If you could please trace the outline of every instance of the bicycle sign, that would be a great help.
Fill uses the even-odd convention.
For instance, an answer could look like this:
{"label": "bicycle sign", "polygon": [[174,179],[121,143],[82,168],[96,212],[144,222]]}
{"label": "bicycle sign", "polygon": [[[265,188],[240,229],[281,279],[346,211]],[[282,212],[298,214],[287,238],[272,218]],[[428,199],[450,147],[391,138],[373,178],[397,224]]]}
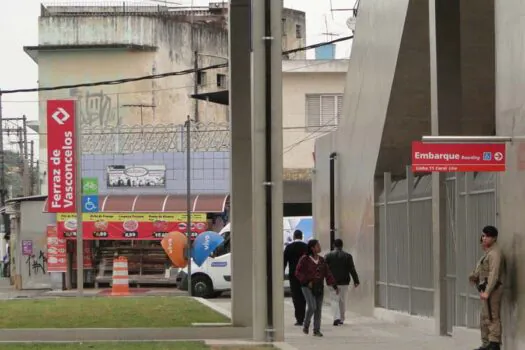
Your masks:
{"label": "bicycle sign", "polygon": [[83,196],[82,199],[82,211],[87,213],[91,213],[98,212],[99,210],[99,199],[97,195],[92,195],[88,196]]}
{"label": "bicycle sign", "polygon": [[85,195],[94,195],[98,194],[98,178],[82,178],[82,193]]}

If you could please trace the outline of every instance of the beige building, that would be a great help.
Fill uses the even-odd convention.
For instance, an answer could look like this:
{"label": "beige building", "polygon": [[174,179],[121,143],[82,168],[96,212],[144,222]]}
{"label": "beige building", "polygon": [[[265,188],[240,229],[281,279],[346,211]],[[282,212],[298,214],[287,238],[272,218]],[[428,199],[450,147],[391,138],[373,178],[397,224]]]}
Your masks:
{"label": "beige building", "polygon": [[[227,29],[228,11],[227,2],[212,3],[207,7],[184,8],[180,7],[131,5],[124,2],[121,6],[43,6],[39,20],[39,45],[24,48],[39,66],[39,86],[44,87],[86,83],[175,72],[191,69],[196,65],[200,68],[208,66],[227,63],[228,51],[228,38]],[[202,123],[228,123],[227,107],[211,104],[189,98],[191,94],[228,89],[228,73],[226,68],[204,70],[197,74],[187,74],[115,85],[59,89],[40,92],[40,159],[46,159],[46,99],[77,98],[79,102],[78,106],[84,132],[118,133],[124,126],[177,125],[183,124],[188,115]],[[283,28],[287,29],[283,36],[283,50],[305,46],[305,12],[287,9],[283,13]],[[293,55],[290,59],[305,59],[305,51]]]}
{"label": "beige building", "polygon": [[348,60],[284,60],[283,65],[283,129],[284,192],[285,202],[292,202],[299,207],[306,203],[311,204],[311,183],[312,169],[314,165],[314,149],[315,139],[335,129],[337,126],[342,106],[342,98],[345,86],[345,79],[348,66]]}

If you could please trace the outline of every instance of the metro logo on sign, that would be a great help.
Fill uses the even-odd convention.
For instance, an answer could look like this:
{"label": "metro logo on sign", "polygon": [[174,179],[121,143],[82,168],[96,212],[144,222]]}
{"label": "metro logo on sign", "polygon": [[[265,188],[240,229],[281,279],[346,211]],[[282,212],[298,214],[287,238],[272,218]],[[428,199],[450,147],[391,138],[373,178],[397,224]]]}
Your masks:
{"label": "metro logo on sign", "polygon": [[48,169],[48,212],[55,213],[75,212],[76,208],[75,201],[76,174],[75,143],[76,139],[75,130],[75,100],[47,100],[47,127]]}
{"label": "metro logo on sign", "polygon": [[412,172],[500,172],[506,170],[506,145],[489,143],[483,144],[472,144],[448,143],[444,144],[426,143],[416,141],[412,143]]}
{"label": "metro logo on sign", "polygon": [[52,114],[52,118],[60,125],[64,125],[65,123],[71,116],[67,111],[60,107],[58,107],[56,111]]}

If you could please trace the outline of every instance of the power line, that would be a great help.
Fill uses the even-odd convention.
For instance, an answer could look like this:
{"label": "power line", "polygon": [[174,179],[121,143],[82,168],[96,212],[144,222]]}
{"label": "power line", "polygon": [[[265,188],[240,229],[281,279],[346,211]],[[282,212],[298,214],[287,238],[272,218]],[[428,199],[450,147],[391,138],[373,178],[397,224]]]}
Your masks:
{"label": "power line", "polygon": [[[229,64],[227,63],[222,63],[208,66],[197,69],[192,68],[180,71],[136,77],[113,80],[100,81],[91,83],[85,83],[66,85],[55,86],[49,87],[31,88],[7,90],[0,90],[0,95],[5,94],[24,93],[46,91],[51,91],[84,87],[89,87],[113,85],[118,85],[133,82],[146,80],[159,79],[168,77],[185,75],[214,69],[227,68]],[[282,52],[283,55],[304,51],[327,45],[349,40],[353,39],[353,35],[333,40],[288,50]]]}
{"label": "power line", "polygon": [[[167,91],[180,90],[191,88],[195,85],[191,85],[179,86],[164,88],[144,90],[134,91],[112,92],[104,92],[104,95],[112,96],[115,95],[131,95],[147,93],[154,93]],[[314,62],[289,69],[283,71],[283,73],[291,72],[302,69],[314,66],[328,64],[331,62],[328,60],[318,60],[320,61],[310,60]],[[3,103],[43,103],[47,101],[45,98],[41,100],[2,100]],[[210,87],[216,83],[207,83],[200,85],[206,87]],[[95,91],[93,94],[97,94]]]}

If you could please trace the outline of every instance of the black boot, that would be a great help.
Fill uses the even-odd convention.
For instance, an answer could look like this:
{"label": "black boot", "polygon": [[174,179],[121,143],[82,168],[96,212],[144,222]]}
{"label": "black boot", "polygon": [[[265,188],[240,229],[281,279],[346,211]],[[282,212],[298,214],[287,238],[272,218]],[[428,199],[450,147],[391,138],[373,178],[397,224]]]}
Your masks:
{"label": "black boot", "polygon": [[500,343],[494,342],[490,342],[488,348],[487,346],[487,350],[500,350]]}

